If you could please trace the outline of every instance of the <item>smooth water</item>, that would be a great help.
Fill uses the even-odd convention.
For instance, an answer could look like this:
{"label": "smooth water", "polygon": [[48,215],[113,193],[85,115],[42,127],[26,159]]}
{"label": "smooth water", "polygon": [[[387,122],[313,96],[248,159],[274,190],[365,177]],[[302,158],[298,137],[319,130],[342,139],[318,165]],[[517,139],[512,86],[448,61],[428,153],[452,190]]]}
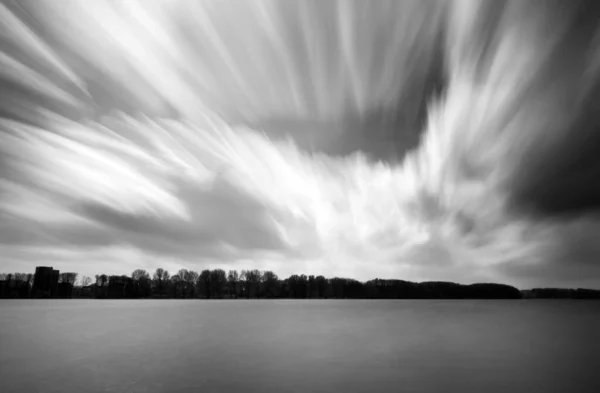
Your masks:
{"label": "smooth water", "polygon": [[600,301],[414,301],[322,300],[318,301],[270,300],[211,301],[191,300],[123,300],[109,301],[87,300],[6,300],[0,302],[0,392],[369,392],[381,391],[414,392],[600,392]]}

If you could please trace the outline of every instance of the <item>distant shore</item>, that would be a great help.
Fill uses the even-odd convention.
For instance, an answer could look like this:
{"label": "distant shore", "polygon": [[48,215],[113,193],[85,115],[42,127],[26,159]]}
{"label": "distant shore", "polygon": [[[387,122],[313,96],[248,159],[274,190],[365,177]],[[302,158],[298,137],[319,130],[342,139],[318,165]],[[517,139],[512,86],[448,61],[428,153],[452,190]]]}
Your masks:
{"label": "distant shore", "polygon": [[220,269],[204,270],[200,273],[182,269],[172,276],[164,269],[157,269],[152,276],[143,269],[135,270],[130,277],[122,275],[96,275],[94,284],[89,276],[78,278],[78,273],[61,273],[51,267],[37,267],[34,274],[17,273],[11,274],[0,274],[0,298],[43,299],[240,299],[600,299],[600,290],[589,289],[539,288],[520,290],[507,284],[489,283],[463,284],[439,281],[416,282],[394,279],[376,279],[363,282],[354,279],[295,274],[282,280],[272,271],[242,270],[240,274],[235,270],[225,271]]}

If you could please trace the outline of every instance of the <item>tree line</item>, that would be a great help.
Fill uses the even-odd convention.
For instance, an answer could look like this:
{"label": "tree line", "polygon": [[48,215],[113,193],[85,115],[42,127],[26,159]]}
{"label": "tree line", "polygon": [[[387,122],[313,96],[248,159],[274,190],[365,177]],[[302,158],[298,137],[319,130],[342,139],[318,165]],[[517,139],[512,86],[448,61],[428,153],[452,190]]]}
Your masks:
{"label": "tree line", "polygon": [[[363,282],[354,279],[335,277],[330,279],[320,275],[293,274],[283,280],[270,270],[238,270],[206,269],[199,273],[193,270],[181,269],[172,275],[161,267],[150,273],[143,269],[135,269],[130,276],[99,274],[94,277],[80,276],[76,273],[56,273],[56,290],[44,293],[43,297],[72,298],[176,298],[187,299],[200,298],[209,299],[238,298],[351,299],[509,299],[532,298],[600,298],[600,291],[579,289],[570,289],[566,290],[549,288],[520,291],[516,288],[505,284],[485,283],[466,285],[449,282],[432,281],[419,283],[395,279],[376,279]],[[34,294],[35,274],[14,273],[12,274],[0,274],[0,297],[17,298],[41,297]]]}

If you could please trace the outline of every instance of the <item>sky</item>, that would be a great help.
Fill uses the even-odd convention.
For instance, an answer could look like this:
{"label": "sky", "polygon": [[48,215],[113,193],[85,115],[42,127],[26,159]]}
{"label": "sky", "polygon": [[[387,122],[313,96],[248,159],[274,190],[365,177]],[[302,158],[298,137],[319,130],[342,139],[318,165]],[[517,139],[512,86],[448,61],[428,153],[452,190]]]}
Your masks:
{"label": "sky", "polygon": [[502,282],[522,288],[545,286],[600,288],[600,5],[592,1],[360,1],[300,0],[296,1],[74,0],[0,1],[0,272],[30,272],[41,265],[90,276],[97,274],[130,274],[134,269],[201,270],[208,268],[273,270],[282,277],[295,273],[370,279],[378,277],[417,281]]}

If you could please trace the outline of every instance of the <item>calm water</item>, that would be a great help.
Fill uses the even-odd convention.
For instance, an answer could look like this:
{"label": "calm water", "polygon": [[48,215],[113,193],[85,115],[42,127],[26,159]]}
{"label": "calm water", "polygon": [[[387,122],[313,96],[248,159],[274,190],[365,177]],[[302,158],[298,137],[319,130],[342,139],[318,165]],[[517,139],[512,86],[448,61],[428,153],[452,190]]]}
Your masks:
{"label": "calm water", "polygon": [[111,301],[78,300],[46,301],[0,301],[0,392],[362,392],[381,391],[414,392],[600,392],[600,301],[301,301],[183,301],[179,300]]}

